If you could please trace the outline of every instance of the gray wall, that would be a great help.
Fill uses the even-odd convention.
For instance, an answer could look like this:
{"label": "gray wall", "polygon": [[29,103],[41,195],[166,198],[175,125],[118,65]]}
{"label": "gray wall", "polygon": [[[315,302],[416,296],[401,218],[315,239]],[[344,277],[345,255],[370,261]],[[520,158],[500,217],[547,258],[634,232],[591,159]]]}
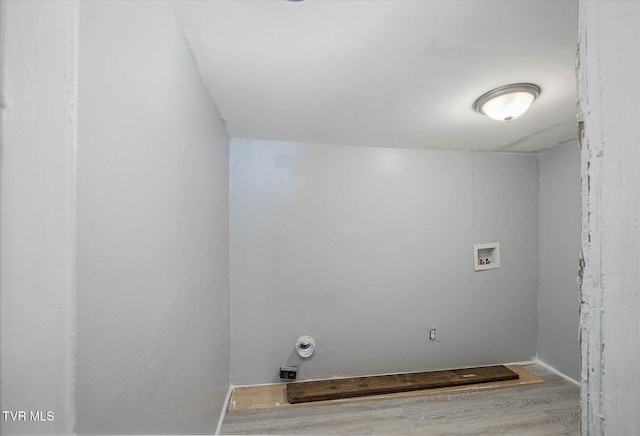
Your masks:
{"label": "gray wall", "polygon": [[[537,157],[533,155],[341,146],[231,139],[230,190],[231,285],[232,289],[231,338],[232,383],[241,384],[275,382],[280,364],[301,364],[300,379],[455,367],[529,360],[536,354],[537,310]],[[500,241],[503,268],[474,273],[472,244]],[[294,341],[304,333],[317,339],[317,353],[304,363],[293,352]],[[438,341],[428,342],[428,328],[437,328]]]}
{"label": "gray wall", "polygon": [[214,433],[228,386],[228,138],[197,72],[169,2],[80,2],[78,206],[78,277],[77,423],[80,434]]}
{"label": "gray wall", "polygon": [[[76,8],[69,2],[0,2],[1,83],[0,126],[0,208],[0,334],[0,401],[3,411],[26,411],[27,421],[0,420],[0,433],[4,435],[19,434],[71,434],[73,430],[72,317],[74,288],[73,271],[75,260],[73,253],[73,181],[68,169],[74,155],[74,128],[72,124],[75,76],[70,63],[74,56],[74,41],[73,22]],[[31,420],[30,411],[44,413],[45,421]],[[47,421],[46,412],[51,412],[53,420]]]}
{"label": "gray wall", "polygon": [[538,276],[539,286],[538,306],[539,314],[538,357],[575,380],[579,380],[579,301],[577,277],[580,248],[580,157],[577,143],[573,142],[539,154],[538,169],[539,272]]}

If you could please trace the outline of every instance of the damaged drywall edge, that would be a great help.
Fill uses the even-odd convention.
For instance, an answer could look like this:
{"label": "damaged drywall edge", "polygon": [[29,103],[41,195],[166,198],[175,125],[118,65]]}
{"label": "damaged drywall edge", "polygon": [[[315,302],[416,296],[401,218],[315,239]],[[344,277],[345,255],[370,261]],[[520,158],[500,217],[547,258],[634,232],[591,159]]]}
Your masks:
{"label": "damaged drywall edge", "polygon": [[636,336],[640,302],[638,266],[640,235],[637,218],[640,211],[640,199],[637,188],[640,176],[638,171],[640,134],[637,122],[640,112],[637,97],[640,93],[637,77],[640,72],[640,54],[637,49],[640,39],[638,24],[640,20],[640,4],[636,2],[593,2],[581,1],[579,5],[580,60],[578,77],[581,115],[584,122],[582,153],[582,246],[584,261],[580,316],[582,364],[581,424],[583,434],[637,434],[640,422],[636,412],[640,403],[637,393],[638,379],[627,376],[635,370],[640,351]]}
{"label": "damaged drywall edge", "polygon": [[595,34],[598,28],[597,16],[593,14],[584,2],[579,2],[579,72],[578,76],[579,116],[584,123],[581,151],[582,215],[582,253],[585,266],[583,272],[581,291],[580,320],[581,353],[582,357],[581,385],[581,428],[584,433],[602,434],[605,428],[602,418],[602,361],[600,313],[602,309],[602,285],[600,279],[600,260],[596,254],[600,252],[599,232],[593,232],[593,226],[599,223],[599,209],[600,183],[590,184],[591,178],[599,177],[601,172],[600,163],[595,157],[602,149],[602,145],[600,128],[602,116],[599,112],[599,89],[592,89],[598,85],[599,73],[599,63],[593,61],[587,62],[588,52],[595,56],[598,52],[598,39],[588,40],[587,29]]}
{"label": "damaged drywall edge", "polygon": [[227,121],[223,116],[218,106],[210,84],[197,57],[198,48],[202,45],[199,42],[198,36],[190,30],[192,27],[189,18],[189,14],[186,8],[185,4],[180,4],[180,2],[173,2],[173,9],[176,19],[178,27],[182,35],[193,62],[204,86],[209,96],[211,102],[217,114],[225,129],[227,136],[230,137],[227,126]]}
{"label": "damaged drywall edge", "polygon": [[65,169],[64,173],[65,197],[65,245],[64,249],[65,263],[65,284],[64,288],[66,304],[65,322],[67,357],[66,372],[67,382],[66,386],[67,408],[67,433],[75,434],[77,418],[76,413],[76,397],[77,325],[77,286],[76,273],[77,253],[76,249],[77,219],[77,163],[78,141],[78,85],[79,63],[79,30],[80,6],[78,0],[71,0],[70,5],[70,25],[67,31],[67,62],[64,86],[65,106]]}
{"label": "damaged drywall edge", "polygon": [[587,147],[586,140],[584,136],[584,109],[587,105],[586,77],[582,65],[587,65],[583,58],[586,54],[586,31],[584,27],[584,8],[579,7],[578,22],[578,32],[579,36],[576,67],[577,85],[577,117],[582,126],[579,138],[581,161],[581,253],[580,261],[582,266],[579,272],[579,330],[581,365],[580,374],[581,391],[580,389],[580,429],[588,429],[589,405],[589,392],[588,388],[589,378],[589,292],[585,287],[586,262],[588,255],[588,159],[586,151]]}

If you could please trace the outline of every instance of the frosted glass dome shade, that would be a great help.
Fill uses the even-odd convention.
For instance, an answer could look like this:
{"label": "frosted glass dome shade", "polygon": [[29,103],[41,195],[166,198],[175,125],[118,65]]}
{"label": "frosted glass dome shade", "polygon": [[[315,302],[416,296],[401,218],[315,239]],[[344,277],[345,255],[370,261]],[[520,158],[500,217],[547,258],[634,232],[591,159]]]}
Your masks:
{"label": "frosted glass dome shade", "polygon": [[475,110],[484,114],[496,120],[509,122],[513,119],[523,114],[531,105],[540,93],[540,88],[532,84],[513,84],[492,90],[477,99],[473,106]]}

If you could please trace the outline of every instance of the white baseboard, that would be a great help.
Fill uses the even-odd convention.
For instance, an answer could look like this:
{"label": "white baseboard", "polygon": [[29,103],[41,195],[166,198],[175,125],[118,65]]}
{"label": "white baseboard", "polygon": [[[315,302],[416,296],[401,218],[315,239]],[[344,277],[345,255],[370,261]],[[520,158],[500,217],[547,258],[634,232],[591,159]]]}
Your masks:
{"label": "white baseboard", "polygon": [[535,363],[543,367],[557,375],[578,386],[580,386],[580,382],[568,376],[549,364],[539,359],[535,362]]}
{"label": "white baseboard", "polygon": [[537,364],[539,360],[535,359],[534,360],[524,361],[514,362],[504,363],[501,365],[516,365],[521,366]]}
{"label": "white baseboard", "polygon": [[228,409],[228,407],[234,387],[234,385],[230,385],[228,389],[228,391],[224,401],[215,433],[215,435],[219,435],[221,430],[222,425]]}
{"label": "white baseboard", "polygon": [[[309,381],[333,379],[337,379],[357,377],[365,377],[389,375],[404,374],[408,374],[420,372],[444,370],[463,369],[472,366],[470,365],[455,366],[443,368],[426,369],[409,371],[381,373],[349,375],[340,376],[336,375],[330,376],[325,376],[316,378],[302,379],[291,381],[284,380],[280,382],[245,384],[233,384],[233,388],[238,388],[262,386],[268,386],[279,385],[297,381]],[[538,364],[539,360],[533,358],[532,360],[511,362],[506,363],[498,362],[481,365],[473,365],[473,367],[479,367],[499,365],[520,365],[518,366]]]}

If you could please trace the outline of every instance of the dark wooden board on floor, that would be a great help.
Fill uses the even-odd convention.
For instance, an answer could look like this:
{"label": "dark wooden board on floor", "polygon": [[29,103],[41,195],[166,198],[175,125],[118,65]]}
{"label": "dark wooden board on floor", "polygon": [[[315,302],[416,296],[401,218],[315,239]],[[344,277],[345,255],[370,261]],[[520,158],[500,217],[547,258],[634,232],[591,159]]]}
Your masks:
{"label": "dark wooden board on floor", "polygon": [[286,387],[286,398],[289,403],[297,403],[328,400],[411,391],[507,380],[518,379],[518,374],[502,365],[494,366],[425,372],[335,379],[288,383]]}

